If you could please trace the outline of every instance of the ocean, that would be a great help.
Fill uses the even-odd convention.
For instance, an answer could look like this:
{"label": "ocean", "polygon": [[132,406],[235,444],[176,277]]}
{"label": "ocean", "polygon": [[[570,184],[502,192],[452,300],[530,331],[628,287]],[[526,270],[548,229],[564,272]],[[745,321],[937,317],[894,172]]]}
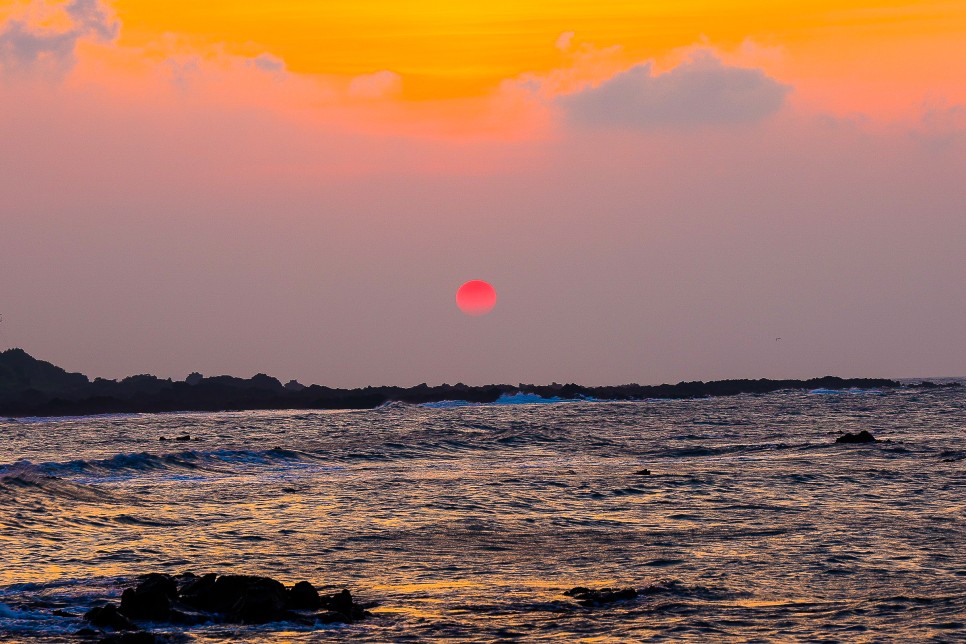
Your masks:
{"label": "ocean", "polygon": [[[141,624],[176,641],[307,642],[349,639],[366,642],[416,641],[947,642],[966,640],[966,389],[786,392],[706,399],[627,402],[506,400],[513,404],[411,406],[394,403],[374,410],[150,414],[0,421],[0,641],[74,642],[85,610],[117,596],[142,573],[232,573],[268,575],[289,584],[306,579],[328,593],[347,587],[372,615],[353,624],[315,626],[292,622],[247,626],[208,623],[191,626]],[[638,597],[601,606],[582,606],[563,593],[573,586],[636,588]],[[879,442],[856,445],[835,444],[842,431],[873,433]]]}

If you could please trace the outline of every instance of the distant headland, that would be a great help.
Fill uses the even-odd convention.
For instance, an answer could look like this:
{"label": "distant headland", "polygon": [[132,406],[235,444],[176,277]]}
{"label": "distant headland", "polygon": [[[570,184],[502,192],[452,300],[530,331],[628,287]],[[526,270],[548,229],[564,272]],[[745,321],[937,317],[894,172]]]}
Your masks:
{"label": "distant headland", "polygon": [[[275,378],[262,374],[246,379],[228,376],[204,377],[196,372],[180,382],[148,375],[137,375],[115,381],[99,378],[92,380],[80,373],[71,373],[50,363],[36,359],[21,349],[10,349],[0,353],[0,415],[12,417],[91,415],[95,414],[206,411],[312,409],[369,409],[393,402],[419,404],[461,401],[490,404],[505,396],[525,394],[546,399],[589,399],[623,401],[653,399],[687,399],[789,390],[838,389],[891,389],[903,386],[898,381],[878,378],[840,378],[830,376],[805,380],[728,380],[643,386],[638,384],[606,386],[508,384],[472,386],[462,384],[430,386],[423,384],[408,388],[391,386],[339,389],[317,385],[305,386],[295,381],[283,384]],[[958,386],[924,382],[919,387]]]}

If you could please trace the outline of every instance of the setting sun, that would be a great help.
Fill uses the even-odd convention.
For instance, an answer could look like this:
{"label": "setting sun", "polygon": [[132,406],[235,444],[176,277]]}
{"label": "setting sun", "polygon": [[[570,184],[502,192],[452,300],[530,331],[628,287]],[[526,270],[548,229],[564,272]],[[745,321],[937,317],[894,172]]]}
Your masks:
{"label": "setting sun", "polygon": [[487,282],[480,280],[472,280],[461,285],[456,294],[456,302],[461,311],[469,315],[476,316],[483,315],[490,312],[495,306],[497,297],[495,289]]}

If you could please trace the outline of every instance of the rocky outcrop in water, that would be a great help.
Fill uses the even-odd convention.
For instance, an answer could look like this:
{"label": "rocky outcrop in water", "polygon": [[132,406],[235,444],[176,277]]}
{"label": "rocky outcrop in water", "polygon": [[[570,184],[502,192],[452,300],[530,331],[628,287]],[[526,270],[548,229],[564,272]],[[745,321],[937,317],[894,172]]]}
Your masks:
{"label": "rocky outcrop in water", "polygon": [[242,575],[217,575],[213,573],[200,576],[189,573],[177,577],[164,574],[153,573],[140,577],[137,585],[123,590],[119,606],[111,603],[91,609],[84,617],[92,626],[117,631],[140,631],[137,621],[183,625],[214,623],[253,625],[284,621],[291,621],[309,625],[318,624],[350,623],[363,619],[369,615],[353,598],[348,589],[332,594],[322,594],[309,582],[302,580],[289,589],[279,581],[266,577]]}
{"label": "rocky outcrop in water", "polygon": [[578,586],[564,592],[564,595],[574,598],[579,604],[589,607],[596,607],[636,598],[638,594],[637,590],[633,588],[614,589],[610,588],[592,589]]}
{"label": "rocky outcrop in water", "polygon": [[110,604],[93,608],[84,615],[84,619],[97,627],[121,631],[134,630],[139,630],[139,627],[134,624],[127,618],[118,612],[117,606]]}
{"label": "rocky outcrop in water", "polygon": [[857,433],[846,433],[838,437],[835,442],[838,444],[860,444],[876,442],[875,438],[870,432],[863,430]]}

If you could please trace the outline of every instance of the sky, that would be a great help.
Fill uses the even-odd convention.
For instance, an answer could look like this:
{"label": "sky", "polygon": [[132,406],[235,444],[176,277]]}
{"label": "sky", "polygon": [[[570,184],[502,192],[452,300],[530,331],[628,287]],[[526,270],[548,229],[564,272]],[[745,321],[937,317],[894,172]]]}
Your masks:
{"label": "sky", "polygon": [[[591,385],[762,377],[966,375],[966,6],[966,2],[836,1],[675,0],[455,1],[168,0],[0,1],[0,349],[16,346],[70,370],[113,379],[146,372],[182,380],[189,372],[250,376],[257,372],[329,386],[571,382]],[[465,316],[454,303],[457,287],[474,278],[494,284],[499,302],[487,316]]]}

